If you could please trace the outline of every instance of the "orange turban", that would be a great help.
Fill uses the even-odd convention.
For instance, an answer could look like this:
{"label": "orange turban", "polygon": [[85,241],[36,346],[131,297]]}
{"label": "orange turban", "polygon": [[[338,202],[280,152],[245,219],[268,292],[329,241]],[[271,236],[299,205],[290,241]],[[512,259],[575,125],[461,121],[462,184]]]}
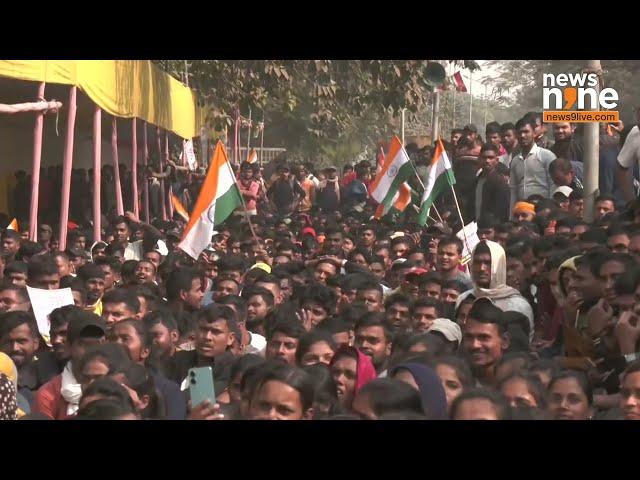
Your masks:
{"label": "orange turban", "polygon": [[529,212],[535,214],[535,205],[534,205],[530,203],[521,201],[516,203],[513,209],[513,213],[524,212]]}

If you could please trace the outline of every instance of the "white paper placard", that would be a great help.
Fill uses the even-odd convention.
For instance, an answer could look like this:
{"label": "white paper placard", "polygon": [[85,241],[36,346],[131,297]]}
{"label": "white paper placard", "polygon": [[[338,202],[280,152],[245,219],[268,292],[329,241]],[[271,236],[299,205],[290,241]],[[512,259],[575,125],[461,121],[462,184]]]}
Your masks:
{"label": "white paper placard", "polygon": [[40,333],[49,345],[49,334],[50,328],[49,315],[54,309],[69,305],[74,305],[74,299],[70,288],[52,290],[38,289],[27,286],[28,295],[31,303],[34,314],[38,327]]}
{"label": "white paper placard", "polygon": [[463,265],[467,264],[471,259],[471,255],[475,247],[480,241],[480,240],[477,234],[477,222],[472,222],[455,234],[463,243],[463,251],[461,263]]}
{"label": "white paper placard", "polygon": [[192,140],[188,140],[183,142],[183,149],[186,155],[187,162],[190,170],[195,170],[196,166],[196,156],[195,154]]}

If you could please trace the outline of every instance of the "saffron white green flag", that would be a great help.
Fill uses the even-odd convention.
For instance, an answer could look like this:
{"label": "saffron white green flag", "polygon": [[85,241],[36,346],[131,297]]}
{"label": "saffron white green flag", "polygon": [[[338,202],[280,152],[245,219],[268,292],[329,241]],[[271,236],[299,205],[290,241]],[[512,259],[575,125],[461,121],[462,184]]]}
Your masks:
{"label": "saffron white green flag", "polygon": [[209,246],[215,226],[225,221],[234,210],[241,205],[242,201],[223,143],[218,141],[208,172],[191,215],[182,240],[178,247],[197,260],[202,251]]}
{"label": "saffron white green flag", "polygon": [[394,203],[399,197],[406,198],[407,191],[404,188],[400,191],[403,184],[413,174],[413,169],[408,156],[399,138],[394,136],[382,167],[371,184],[370,187],[370,194],[372,198],[382,205],[384,210],[388,211]]}
{"label": "saffron white green flag", "polygon": [[419,221],[419,225],[425,225],[428,217],[430,209],[436,199],[445,189],[449,188],[456,183],[451,164],[441,140],[439,138],[425,182],[425,188],[421,203],[421,207]]}

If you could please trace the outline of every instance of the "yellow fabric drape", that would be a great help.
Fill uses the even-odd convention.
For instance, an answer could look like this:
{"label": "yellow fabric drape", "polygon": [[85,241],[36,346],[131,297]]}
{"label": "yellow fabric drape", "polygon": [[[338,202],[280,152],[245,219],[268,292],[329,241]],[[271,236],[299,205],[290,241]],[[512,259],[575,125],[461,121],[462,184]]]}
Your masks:
{"label": "yellow fabric drape", "polygon": [[75,85],[79,88],[101,108],[106,112],[117,117],[128,118],[136,117],[172,132],[183,138],[192,138],[200,135],[200,128],[204,118],[204,111],[197,104],[195,93],[176,79],[159,69],[148,60],[0,60],[0,76],[30,81]]}

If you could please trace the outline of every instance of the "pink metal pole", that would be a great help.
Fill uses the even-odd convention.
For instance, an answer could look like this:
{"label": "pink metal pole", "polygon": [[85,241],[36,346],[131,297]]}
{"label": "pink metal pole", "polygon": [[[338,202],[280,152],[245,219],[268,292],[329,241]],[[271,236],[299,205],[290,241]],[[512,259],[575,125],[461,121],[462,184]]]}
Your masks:
{"label": "pink metal pole", "polygon": [[[165,180],[160,178],[160,200],[162,216],[163,221],[167,221],[167,213],[165,197]],[[162,157],[161,136],[160,127],[156,127],[156,131],[158,152],[160,171],[163,172],[164,168]]]}
{"label": "pink metal pole", "polygon": [[[30,241],[37,241],[37,233],[38,227],[37,222],[39,195],[39,185],[42,144],[43,130],[44,112],[42,111],[36,114],[34,133],[33,166],[29,225],[30,227],[29,237]],[[45,84],[44,82],[39,84],[37,100],[44,99]]]}
{"label": "pink metal pole", "polygon": [[132,118],[132,173],[131,171],[132,178],[132,187],[133,207],[133,211],[136,217],[139,217],[138,187],[137,170],[137,153],[138,149],[137,142],[137,125],[136,118]]}
{"label": "pink metal pole", "polygon": [[144,126],[143,134],[144,150],[144,156],[143,160],[145,168],[144,179],[143,196],[145,220],[146,224],[150,222],[149,201],[149,185],[146,172],[146,168],[148,165],[148,161],[149,151],[148,146],[147,125],[147,121],[143,122]]}
{"label": "pink metal pole", "polygon": [[[172,193],[173,195],[171,182],[169,182],[167,194],[165,201],[168,207],[167,207],[169,214],[169,220],[173,220],[173,205],[171,200]],[[170,158],[169,151],[169,134],[166,129],[164,133],[165,139],[165,164],[167,164]]]}
{"label": "pink metal pole", "polygon": [[263,155],[264,135],[264,116],[263,114],[263,118],[261,134],[260,153],[260,157],[259,164],[261,168],[263,164]]}
{"label": "pink metal pole", "polygon": [[234,133],[234,150],[233,157],[234,165],[238,165],[238,163],[239,157],[238,159],[239,154],[238,150],[239,140],[238,135],[239,137],[239,119],[237,114],[236,113],[236,117]]}
{"label": "pink metal pole", "polygon": [[116,199],[116,207],[118,215],[124,215],[124,211],[120,178],[119,165],[118,151],[117,134],[117,121],[116,117],[113,117],[112,122],[112,153],[114,168],[114,175]]}
{"label": "pink metal pole", "polygon": [[70,90],[66,137],[64,150],[63,167],[61,205],[60,226],[59,230],[60,234],[59,247],[60,251],[66,250],[67,233],[69,209],[70,191],[70,185],[72,169],[76,110],[77,90],[77,86],[72,86]]}
{"label": "pink metal pole", "polygon": [[94,112],[93,125],[93,168],[94,172],[93,181],[93,231],[94,241],[101,241],[101,151],[102,141],[101,110],[96,104]]}

